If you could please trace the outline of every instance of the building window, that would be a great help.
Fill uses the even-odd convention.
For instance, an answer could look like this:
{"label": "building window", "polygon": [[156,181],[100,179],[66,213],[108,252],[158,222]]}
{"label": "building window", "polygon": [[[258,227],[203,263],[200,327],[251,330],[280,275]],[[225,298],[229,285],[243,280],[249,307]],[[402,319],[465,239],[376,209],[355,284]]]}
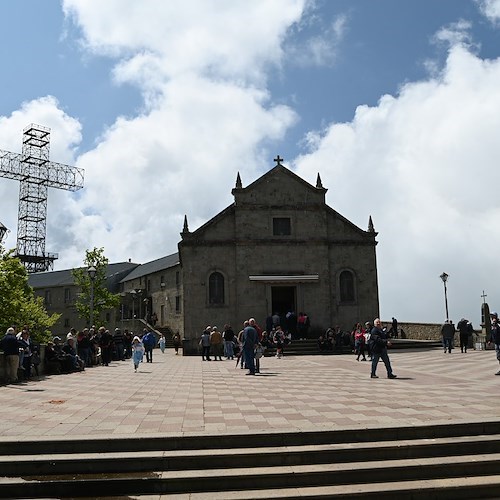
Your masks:
{"label": "building window", "polygon": [[146,291],[148,291],[148,293],[151,289],[151,281],[152,280],[148,279],[146,281]]}
{"label": "building window", "polygon": [[51,304],[51,291],[49,290],[45,290],[45,294],[44,301],[45,306],[50,306]]}
{"label": "building window", "polygon": [[217,305],[224,304],[224,279],[223,275],[219,272],[212,272],[209,277],[209,304]]}
{"label": "building window", "polygon": [[71,290],[69,288],[65,288],[64,291],[64,303],[66,303],[66,304],[71,302]]}
{"label": "building window", "polygon": [[167,285],[166,284],[164,275],[161,275],[160,278],[160,287],[163,288]]}
{"label": "building window", "polygon": [[340,299],[341,302],[355,302],[355,297],[354,276],[351,271],[346,270],[342,271],[339,277]]}
{"label": "building window", "polygon": [[287,236],[291,235],[291,219],[286,217],[277,217],[273,219],[273,236]]}
{"label": "building window", "polygon": [[180,313],[181,311],[181,298],[180,296],[176,296],[175,299],[175,309],[176,313]]}

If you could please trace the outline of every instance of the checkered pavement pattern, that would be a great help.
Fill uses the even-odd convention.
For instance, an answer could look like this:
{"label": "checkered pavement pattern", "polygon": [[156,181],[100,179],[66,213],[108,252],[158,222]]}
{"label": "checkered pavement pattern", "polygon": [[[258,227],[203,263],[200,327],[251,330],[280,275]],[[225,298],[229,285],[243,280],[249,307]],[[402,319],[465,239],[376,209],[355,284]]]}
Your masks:
{"label": "checkered pavement pattern", "polygon": [[500,414],[500,376],[493,375],[500,368],[494,351],[470,351],[465,354],[455,351],[450,355],[437,349],[425,351],[391,351],[390,356],[396,380],[388,380],[382,361],[377,368],[378,379],[370,379],[370,362],[356,361],[355,356],[348,355],[265,357],[261,359],[261,375],[245,376],[246,370],[235,367],[235,361],[202,361],[201,357],[181,357],[168,350],[163,354],[155,349],[153,363],[142,363],[136,374],[131,361],[113,361],[109,367],[100,366],[88,368],[83,372],[65,375],[52,375],[18,385],[0,386],[0,434],[3,439],[70,438],[89,436],[171,435],[181,433],[241,433],[267,431],[289,431],[408,426],[436,423],[499,420]]}

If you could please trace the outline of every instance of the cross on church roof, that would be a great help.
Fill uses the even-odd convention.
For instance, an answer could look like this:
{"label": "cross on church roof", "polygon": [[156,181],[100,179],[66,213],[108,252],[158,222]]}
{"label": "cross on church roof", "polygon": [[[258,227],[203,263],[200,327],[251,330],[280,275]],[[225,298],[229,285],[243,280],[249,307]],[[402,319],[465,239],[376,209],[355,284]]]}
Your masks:
{"label": "cross on church roof", "polygon": [[483,303],[485,303],[485,298],[487,297],[487,293],[486,295],[483,289],[483,292],[481,296],[483,299]]}
{"label": "cross on church roof", "polygon": [[282,164],[283,158],[282,158],[278,155],[273,161],[274,161],[276,162],[276,166],[282,166]]}

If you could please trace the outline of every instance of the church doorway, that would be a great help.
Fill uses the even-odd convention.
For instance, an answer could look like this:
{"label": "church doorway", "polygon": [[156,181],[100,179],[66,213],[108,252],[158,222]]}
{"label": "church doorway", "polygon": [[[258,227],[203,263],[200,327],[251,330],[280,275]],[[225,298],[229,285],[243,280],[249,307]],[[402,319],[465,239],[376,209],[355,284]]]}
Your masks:
{"label": "church doorway", "polygon": [[296,311],[296,286],[271,286],[272,302],[272,309],[271,314],[278,313],[281,318],[285,318],[286,313],[291,311],[294,312]]}

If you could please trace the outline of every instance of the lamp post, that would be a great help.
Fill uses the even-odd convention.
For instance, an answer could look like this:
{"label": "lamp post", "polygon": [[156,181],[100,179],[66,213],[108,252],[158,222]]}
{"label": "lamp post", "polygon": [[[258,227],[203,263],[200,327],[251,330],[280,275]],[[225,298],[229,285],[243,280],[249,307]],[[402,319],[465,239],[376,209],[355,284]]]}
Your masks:
{"label": "lamp post", "polygon": [[90,280],[90,328],[94,327],[93,326],[94,320],[94,284],[96,276],[97,271],[95,267],[94,266],[90,266],[87,270]]}
{"label": "lamp post", "polygon": [[446,319],[448,322],[449,318],[448,308],[447,295],[447,287],[446,285],[449,275],[444,272],[440,275],[441,280],[443,281],[444,287],[445,303],[446,315]]}
{"label": "lamp post", "polygon": [[133,288],[130,292],[132,296],[132,319],[135,319],[135,302],[137,291],[134,289]]}

